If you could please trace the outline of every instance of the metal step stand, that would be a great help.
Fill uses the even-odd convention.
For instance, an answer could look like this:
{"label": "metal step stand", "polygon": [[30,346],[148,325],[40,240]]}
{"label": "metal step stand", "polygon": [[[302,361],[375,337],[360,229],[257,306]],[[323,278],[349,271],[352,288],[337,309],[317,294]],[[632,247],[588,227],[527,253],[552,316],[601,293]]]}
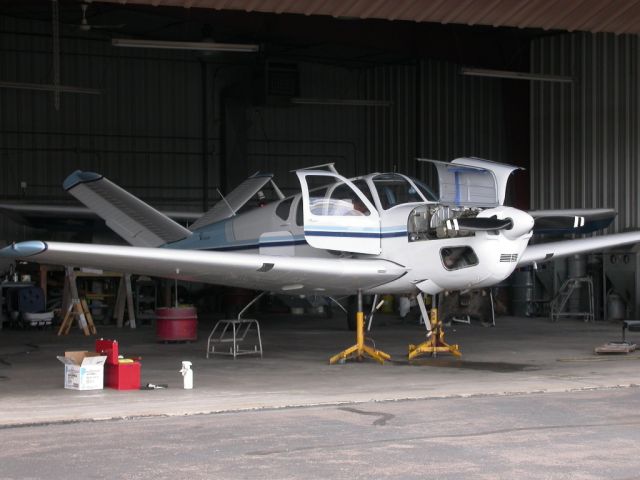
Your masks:
{"label": "metal step stand", "polygon": [[343,363],[348,359],[352,358],[359,361],[363,360],[367,356],[383,365],[385,360],[390,360],[390,355],[373,347],[364,344],[365,337],[364,334],[364,317],[362,295],[361,289],[358,292],[358,310],[356,316],[356,344],[335,355],[329,359],[329,364]]}
{"label": "metal step stand", "polygon": [[[595,321],[594,309],[593,282],[590,276],[584,277],[575,277],[569,278],[563,283],[558,292],[551,302],[551,322],[557,322],[560,317],[574,317],[583,318],[584,322]],[[565,310],[572,296],[577,292],[579,292],[582,285],[586,285],[588,298],[588,311],[567,311]]]}
{"label": "metal step stand", "polygon": [[[235,360],[237,356],[246,355],[259,355],[263,359],[263,353],[259,322],[255,319],[243,319],[242,316],[248,308],[263,296],[267,291],[261,293],[248,303],[238,315],[236,319],[227,319],[219,320],[215,325],[208,338],[207,345],[206,359],[213,355],[223,355],[232,356]],[[248,334],[254,328],[257,336],[257,343],[253,345],[253,349],[244,349],[240,347],[241,343],[245,342]],[[222,349],[222,347],[231,344],[229,348]]]}

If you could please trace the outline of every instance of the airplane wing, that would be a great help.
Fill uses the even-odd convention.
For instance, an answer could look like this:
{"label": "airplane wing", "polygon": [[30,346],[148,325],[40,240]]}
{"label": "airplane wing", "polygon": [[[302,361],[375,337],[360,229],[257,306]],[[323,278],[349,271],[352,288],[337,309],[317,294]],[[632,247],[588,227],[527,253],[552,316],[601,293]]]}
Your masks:
{"label": "airplane wing", "polygon": [[283,257],[229,252],[182,250],[175,249],[33,241],[27,241],[8,246],[0,250],[0,257],[19,259],[46,264],[91,267],[154,276],[177,278],[183,280],[270,291],[294,295],[304,293],[329,294],[352,294],[359,289],[365,291],[403,276],[407,271],[406,267],[384,260],[372,259]]}
{"label": "airplane wing", "polygon": [[599,236],[589,238],[568,240],[531,245],[527,246],[518,263],[518,267],[539,263],[567,256],[595,251],[605,250],[610,248],[633,244],[640,243],[640,231]]}

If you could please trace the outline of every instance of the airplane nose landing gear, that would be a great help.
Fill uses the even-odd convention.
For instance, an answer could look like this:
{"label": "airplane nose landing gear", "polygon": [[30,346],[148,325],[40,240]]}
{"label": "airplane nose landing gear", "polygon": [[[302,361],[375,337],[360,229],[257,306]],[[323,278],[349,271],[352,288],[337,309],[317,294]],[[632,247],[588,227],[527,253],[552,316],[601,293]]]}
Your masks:
{"label": "airplane nose landing gear", "polygon": [[417,345],[410,344],[408,348],[408,359],[410,361],[423,354],[431,354],[432,357],[436,357],[438,352],[449,353],[457,357],[461,357],[462,355],[457,344],[451,345],[444,340],[444,329],[442,323],[438,317],[436,302],[437,295],[433,295],[433,302],[430,314],[430,319],[427,317],[422,296],[418,294],[418,299],[425,321],[430,323],[430,327],[427,340]]}
{"label": "airplane nose landing gear", "polygon": [[386,360],[390,360],[390,355],[365,344],[364,341],[364,317],[362,297],[362,293],[360,289],[358,292],[358,310],[356,316],[356,344],[335,355],[329,359],[329,364],[342,363],[351,357],[360,361],[367,356],[375,360],[381,364]]}

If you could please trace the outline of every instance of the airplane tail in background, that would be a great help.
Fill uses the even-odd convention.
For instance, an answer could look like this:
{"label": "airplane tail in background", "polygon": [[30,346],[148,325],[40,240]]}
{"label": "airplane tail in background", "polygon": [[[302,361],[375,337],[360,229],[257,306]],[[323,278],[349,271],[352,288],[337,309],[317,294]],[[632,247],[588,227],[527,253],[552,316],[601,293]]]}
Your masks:
{"label": "airplane tail in background", "polygon": [[[200,218],[189,227],[193,231],[212,224],[233,216],[241,208],[268,183],[272,180],[273,174],[264,174],[257,172],[242,182],[233,190],[225,196]],[[278,189],[276,192],[280,198],[284,198]]]}
{"label": "airplane tail in background", "polygon": [[107,226],[133,246],[150,247],[158,247],[166,243],[174,242],[190,236],[192,232],[171,219],[99,174],[91,172],[85,172],[78,170],[69,176],[64,182],[63,187],[76,198],[96,214],[105,220]]}

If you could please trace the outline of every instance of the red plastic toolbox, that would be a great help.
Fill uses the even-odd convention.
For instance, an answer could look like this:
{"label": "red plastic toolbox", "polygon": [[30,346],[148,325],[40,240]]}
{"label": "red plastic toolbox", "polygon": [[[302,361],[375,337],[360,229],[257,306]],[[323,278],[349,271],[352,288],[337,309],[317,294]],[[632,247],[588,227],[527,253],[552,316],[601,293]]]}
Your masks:
{"label": "red plastic toolbox", "polygon": [[131,362],[133,363],[105,364],[104,383],[106,387],[121,390],[136,390],[140,389],[141,365],[139,362]]}
{"label": "red plastic toolbox", "polygon": [[105,364],[117,365],[118,363],[119,349],[117,340],[99,339],[95,343],[95,348],[96,352],[107,356]]}

